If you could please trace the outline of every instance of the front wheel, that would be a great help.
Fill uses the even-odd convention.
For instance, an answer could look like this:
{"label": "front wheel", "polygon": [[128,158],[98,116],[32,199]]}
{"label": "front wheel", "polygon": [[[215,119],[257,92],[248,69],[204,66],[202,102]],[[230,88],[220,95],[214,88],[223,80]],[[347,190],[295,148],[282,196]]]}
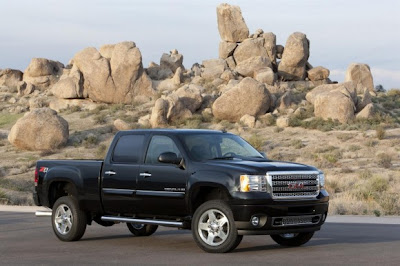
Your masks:
{"label": "front wheel", "polygon": [[52,224],[53,230],[56,235],[60,240],[65,241],[76,241],[80,239],[83,235],[86,229],[87,220],[86,213],[79,209],[77,200],[70,196],[63,196],[58,199],[55,203],[52,210]]}
{"label": "front wheel", "polygon": [[158,227],[157,225],[150,225],[135,223],[127,223],[127,226],[131,233],[136,236],[149,236],[156,232],[156,231]]}
{"label": "front wheel", "polygon": [[283,246],[290,246],[294,247],[295,246],[300,246],[306,243],[313,237],[314,233],[315,232],[308,232],[306,233],[291,233],[276,235],[270,235],[273,240],[277,243]]}
{"label": "front wheel", "polygon": [[214,253],[223,253],[228,252],[236,248],[240,243],[243,237],[237,233],[237,230],[234,221],[232,212],[228,205],[224,202],[219,200],[213,200],[204,203],[197,209],[193,217],[192,224],[192,233],[195,241],[200,248],[207,252]]}

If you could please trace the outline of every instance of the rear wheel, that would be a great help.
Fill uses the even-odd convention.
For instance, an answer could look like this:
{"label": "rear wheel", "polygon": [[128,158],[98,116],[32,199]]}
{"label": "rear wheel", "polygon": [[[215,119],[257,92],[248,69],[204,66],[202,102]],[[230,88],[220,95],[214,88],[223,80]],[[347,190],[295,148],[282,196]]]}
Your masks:
{"label": "rear wheel", "polygon": [[74,241],[78,240],[82,237],[84,233],[86,228],[87,218],[86,213],[79,209],[77,200],[71,196],[63,196],[58,199],[55,203],[52,210],[52,224],[53,230],[56,235],[60,240],[65,241]]}
{"label": "rear wheel", "polygon": [[137,223],[127,223],[127,226],[131,233],[136,236],[149,236],[156,232],[156,231],[158,227],[157,225],[149,225]]}
{"label": "rear wheel", "polygon": [[226,203],[220,200],[213,200],[204,203],[197,209],[193,217],[192,224],[192,232],[194,239],[199,247],[203,249],[204,251],[212,253],[223,253],[228,252],[236,248],[240,243],[243,237],[243,236],[237,234],[237,230],[234,221],[232,211]]}
{"label": "rear wheel", "polygon": [[306,243],[313,237],[314,233],[315,232],[309,232],[305,233],[291,233],[276,235],[271,235],[271,238],[277,243],[283,246],[300,246]]}

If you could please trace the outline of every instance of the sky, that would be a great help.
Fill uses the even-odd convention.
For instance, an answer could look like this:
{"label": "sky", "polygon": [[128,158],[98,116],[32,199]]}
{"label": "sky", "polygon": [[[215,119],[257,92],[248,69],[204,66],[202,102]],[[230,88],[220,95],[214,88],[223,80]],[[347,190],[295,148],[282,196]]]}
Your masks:
{"label": "sky", "polygon": [[[163,53],[176,49],[184,56],[184,66],[189,69],[193,63],[213,58],[218,58],[218,47],[220,39],[217,26],[216,6],[224,1],[204,0],[174,0],[168,1],[136,0],[98,0],[0,0],[1,13],[0,18],[0,69],[9,68],[25,70],[32,58],[41,57],[59,61],[65,64],[78,52],[86,47],[93,46],[97,48],[104,44],[117,43],[123,41],[134,41],[141,51],[145,68],[152,61],[158,63]],[[400,0],[382,0],[378,1],[362,0],[273,0],[236,0],[227,3],[240,6],[246,23],[251,33],[260,28],[267,32],[274,32],[277,37],[277,44],[285,45],[286,40],[291,33],[298,31],[305,33],[310,41],[310,55],[309,62],[314,66],[323,66],[331,70],[331,79],[342,82],[348,65],[353,62],[366,63],[371,67],[375,85],[382,84],[385,89],[400,88]]]}

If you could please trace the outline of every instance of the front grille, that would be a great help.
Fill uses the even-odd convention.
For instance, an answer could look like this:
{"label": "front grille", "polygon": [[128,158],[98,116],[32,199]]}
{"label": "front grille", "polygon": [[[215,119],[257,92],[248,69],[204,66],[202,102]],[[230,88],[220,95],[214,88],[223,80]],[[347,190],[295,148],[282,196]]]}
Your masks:
{"label": "front grille", "polygon": [[267,173],[267,180],[270,185],[273,199],[287,199],[310,198],[315,198],[319,193],[319,189],[318,172],[313,171],[309,172],[271,172]]}

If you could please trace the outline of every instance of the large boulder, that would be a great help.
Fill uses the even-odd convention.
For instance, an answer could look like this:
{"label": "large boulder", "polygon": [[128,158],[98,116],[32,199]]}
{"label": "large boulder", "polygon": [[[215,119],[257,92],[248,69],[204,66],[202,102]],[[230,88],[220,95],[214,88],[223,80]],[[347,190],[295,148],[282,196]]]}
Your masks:
{"label": "large boulder", "polygon": [[309,41],[304,33],[296,32],[290,35],[286,43],[281,62],[279,64],[278,69],[280,77],[284,79],[289,81],[294,80],[304,80],[306,76],[306,64],[309,57]]}
{"label": "large boulder", "polygon": [[234,51],[237,46],[237,43],[233,42],[229,42],[221,41],[219,45],[219,58],[224,59],[225,59],[232,55]]}
{"label": "large boulder", "polygon": [[243,61],[256,56],[268,57],[267,51],[264,47],[264,39],[262,38],[258,38],[254,39],[247,39],[236,48],[233,54],[233,56],[237,64],[239,64]]}
{"label": "large boulder", "polygon": [[106,58],[110,60],[112,56],[113,51],[115,47],[115,44],[105,44],[107,45],[102,45],[99,50],[100,53],[102,57]]}
{"label": "large boulder", "polygon": [[319,67],[311,68],[311,69],[307,71],[307,75],[309,79],[309,80],[314,81],[324,80],[328,78],[330,73],[329,69],[325,68],[321,66],[317,66]]}
{"label": "large boulder", "polygon": [[256,76],[259,72],[263,72],[269,68],[270,70],[272,67],[272,65],[268,57],[262,56],[254,56],[242,61],[238,63],[235,69],[236,72],[245,77],[251,77],[255,78]]}
{"label": "large boulder", "polygon": [[68,122],[61,117],[57,115],[57,112],[48,108],[43,108],[39,109],[35,109],[28,113],[26,113],[24,117],[20,118],[12,128],[9,134],[8,139],[10,143],[20,149],[29,150],[49,150],[57,148],[66,144],[69,136],[69,129]]}
{"label": "large boulder", "polygon": [[371,118],[375,115],[376,111],[373,103],[368,103],[356,116],[356,118],[364,118],[366,119]]}
{"label": "large boulder", "polygon": [[239,6],[234,6],[224,3],[217,6],[217,13],[218,29],[222,40],[229,42],[240,42],[249,37],[249,30],[244,20]]}
{"label": "large boulder", "polygon": [[98,102],[113,103],[131,103],[139,97],[151,97],[155,92],[152,86],[152,82],[143,69],[142,60],[140,51],[133,42],[123,42],[115,45],[112,53],[111,60],[104,58],[94,47],[86,48],[75,55],[73,60],[78,69],[83,74],[83,88],[84,94],[87,93],[88,97],[93,100]]}
{"label": "large boulder", "polygon": [[36,88],[41,89],[47,89],[58,81],[63,72],[64,66],[63,64],[57,61],[54,61],[43,58],[33,58],[25,71],[23,76],[23,80],[28,83],[32,83]]}
{"label": "large boulder", "polygon": [[198,110],[201,106],[203,101],[202,93],[204,89],[200,86],[192,84],[184,85],[173,93],[166,97],[161,98],[157,99],[156,103],[152,110],[150,118],[150,123],[153,128],[166,126],[170,122],[191,117],[194,112]]}
{"label": "large boulder", "polygon": [[219,78],[224,72],[227,68],[228,67],[226,61],[222,59],[212,59],[208,60],[204,60],[202,63],[203,67],[201,74],[201,77],[207,80],[213,80]]}
{"label": "large boulder", "polygon": [[320,117],[326,120],[327,119],[337,120],[342,123],[347,123],[354,120],[355,105],[353,100],[351,96],[351,92],[342,86],[336,89],[318,94],[315,99],[314,104],[314,113],[316,117]]}
{"label": "large boulder", "polygon": [[5,86],[11,88],[17,88],[20,81],[22,80],[23,74],[21,71],[7,68],[7,69],[0,70],[0,86]]}
{"label": "large boulder", "polygon": [[271,99],[269,92],[263,84],[251,78],[244,78],[241,82],[231,89],[228,90],[219,97],[214,103],[212,107],[212,110],[215,117],[222,120],[227,120],[233,122],[238,122],[240,118],[247,114],[256,117],[265,113],[269,108]]}
{"label": "large boulder", "polygon": [[276,57],[277,53],[276,40],[276,36],[274,33],[270,32],[266,33],[263,33],[262,38],[263,36],[264,42],[264,47],[271,62],[275,70],[277,69]]}
{"label": "large boulder", "polygon": [[360,86],[368,88],[369,91],[373,92],[374,90],[373,78],[370,69],[369,65],[365,64],[357,63],[353,63],[348,66],[346,73],[345,80],[346,81],[351,81],[355,84],[356,88],[359,84]]}
{"label": "large boulder", "polygon": [[357,103],[357,93],[353,83],[351,82],[344,82],[346,83],[330,84],[326,84],[320,85],[316,87],[306,94],[306,100],[311,103],[314,104],[316,98],[319,94],[335,90],[342,87],[346,88],[349,92],[354,103]]}
{"label": "large boulder", "polygon": [[170,54],[164,53],[161,58],[160,60],[160,64],[161,68],[167,68],[169,69],[174,73],[180,66],[183,70],[184,69],[183,62],[183,55],[178,53],[178,51],[174,49],[175,50],[170,51]]}

